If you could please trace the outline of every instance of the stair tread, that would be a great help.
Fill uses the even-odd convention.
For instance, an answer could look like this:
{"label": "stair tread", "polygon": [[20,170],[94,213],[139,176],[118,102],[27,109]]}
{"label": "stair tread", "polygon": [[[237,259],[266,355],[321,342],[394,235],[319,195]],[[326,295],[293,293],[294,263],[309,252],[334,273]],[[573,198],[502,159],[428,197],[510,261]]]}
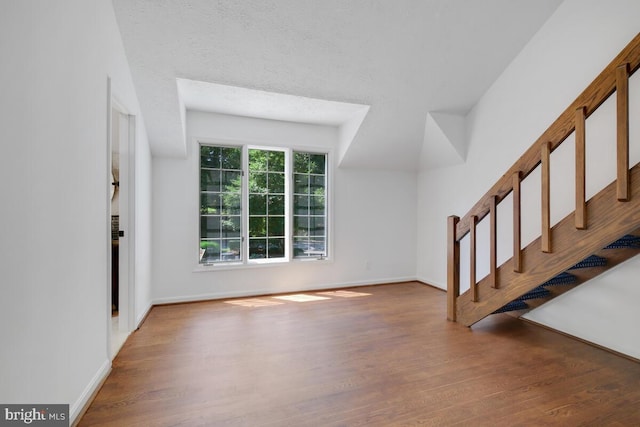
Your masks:
{"label": "stair tread", "polygon": [[517,299],[521,301],[531,299],[543,298],[548,296],[551,294],[548,290],[541,286],[539,286],[524,294]]}
{"label": "stair tread", "polygon": [[554,277],[548,281],[542,284],[541,286],[556,286],[573,284],[577,281],[577,277],[572,274],[567,272],[563,272]]}
{"label": "stair tread", "polygon": [[606,249],[632,248],[640,249],[640,237],[632,235],[626,235],[621,238],[617,240],[609,245],[604,248]]}
{"label": "stair tread", "polygon": [[591,255],[573,266],[569,270],[604,266],[606,265],[606,258],[599,256],[595,255]]}
{"label": "stair tread", "polygon": [[492,313],[495,314],[502,313],[510,311],[523,310],[528,308],[528,305],[523,301],[519,300],[516,300],[512,301],[495,311]]}

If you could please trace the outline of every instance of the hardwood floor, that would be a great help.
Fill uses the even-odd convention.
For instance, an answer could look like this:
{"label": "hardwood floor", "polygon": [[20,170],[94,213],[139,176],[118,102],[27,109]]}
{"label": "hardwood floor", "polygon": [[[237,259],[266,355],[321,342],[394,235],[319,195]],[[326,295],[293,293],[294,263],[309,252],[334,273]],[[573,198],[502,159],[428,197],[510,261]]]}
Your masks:
{"label": "hardwood floor", "polygon": [[79,426],[397,426],[453,425],[486,426],[576,425],[613,426],[640,425],[640,364],[502,314],[483,319],[471,329],[446,321],[446,293],[412,282],[407,283],[348,289],[365,295],[309,292],[304,295],[329,298],[302,302],[270,297],[173,305],[154,307],[140,330],[131,335],[114,362],[112,372]]}

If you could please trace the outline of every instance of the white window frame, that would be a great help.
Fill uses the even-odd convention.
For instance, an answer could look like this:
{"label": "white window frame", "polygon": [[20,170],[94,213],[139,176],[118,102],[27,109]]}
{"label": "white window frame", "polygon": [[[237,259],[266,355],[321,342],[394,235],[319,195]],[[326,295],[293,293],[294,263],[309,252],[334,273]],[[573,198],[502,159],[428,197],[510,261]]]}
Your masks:
{"label": "white window frame", "polygon": [[[324,263],[333,262],[333,244],[332,231],[333,219],[332,187],[333,183],[332,150],[314,147],[294,146],[281,146],[262,144],[254,142],[204,138],[193,138],[196,189],[197,197],[196,210],[198,219],[195,229],[195,244],[197,265],[193,272],[217,271],[226,269],[249,268],[267,266],[280,266],[286,264],[316,262]],[[212,263],[200,263],[199,245],[200,241],[200,151],[201,145],[242,148],[242,195],[241,212],[242,230],[241,234],[242,256],[240,260],[223,261]],[[265,258],[249,259],[249,215],[248,211],[249,189],[249,158],[248,153],[249,149],[280,151],[285,152],[285,256],[281,258]],[[326,178],[325,183],[325,248],[326,256],[294,258],[293,219],[294,215],[293,196],[293,170],[294,152],[301,152],[315,154],[322,154],[326,156],[325,165]]]}

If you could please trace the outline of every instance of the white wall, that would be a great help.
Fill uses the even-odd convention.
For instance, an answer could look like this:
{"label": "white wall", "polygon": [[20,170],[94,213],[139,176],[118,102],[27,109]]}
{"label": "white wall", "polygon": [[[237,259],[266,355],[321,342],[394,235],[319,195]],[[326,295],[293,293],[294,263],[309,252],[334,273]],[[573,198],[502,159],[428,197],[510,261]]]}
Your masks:
{"label": "white wall", "polygon": [[[418,237],[418,277],[442,288],[446,288],[446,217],[453,214],[462,216],[524,152],[637,33],[640,14],[640,3],[630,0],[619,0],[610,2],[566,0],[492,86],[467,117],[469,147],[467,163],[449,168],[421,171],[418,181]],[[534,311],[528,315],[539,322],[560,329],[571,318],[581,318],[584,322],[573,325],[569,332],[584,339],[612,347],[611,339],[621,343],[638,334],[632,330],[639,319],[630,323],[625,316],[637,311],[632,300],[624,297],[634,284],[630,277],[637,272],[637,264],[630,263],[622,267],[626,278],[616,285],[618,290],[610,292],[607,306],[613,302],[618,305],[618,310],[606,310],[610,318],[620,317],[615,323],[618,328],[603,330],[590,304],[566,304],[569,298],[557,299],[546,305],[544,311]],[[614,124],[615,99],[611,99],[587,122],[588,196],[612,180],[614,175],[613,151],[615,132]],[[573,135],[563,147],[552,154],[552,220],[557,221],[570,212],[573,199]],[[539,173],[535,172],[523,184],[523,220],[523,244],[527,243],[539,235],[539,218],[533,215],[539,211]],[[499,231],[499,260],[503,261],[510,257],[510,231]],[[632,79],[632,118],[640,114],[640,77]],[[631,125],[632,162],[640,159],[640,133],[637,125]],[[578,287],[573,293],[576,297],[594,302],[600,298],[591,285]],[[505,230],[511,228],[510,209],[506,203],[499,211],[499,218],[508,218],[503,225]],[[479,278],[488,271],[487,251],[480,253]],[[640,341],[636,340],[633,348],[625,347],[624,352],[637,356],[640,352]],[[468,242],[464,239],[462,259],[466,263]],[[604,279],[596,279],[595,283],[608,286]],[[468,262],[461,279],[467,280]],[[468,279],[461,287],[468,287]]]}
{"label": "white wall", "polygon": [[332,127],[289,123],[197,112],[187,112],[188,159],[153,158],[153,235],[154,247],[153,270],[153,302],[165,302],[262,294],[414,279],[415,275],[415,242],[414,229],[416,209],[416,186],[415,173],[377,171],[345,170],[334,167],[333,181],[330,187],[330,202],[333,206],[332,225],[331,261],[292,262],[275,266],[246,267],[240,269],[197,272],[198,240],[198,162],[195,138],[217,138],[274,146],[279,145],[331,149],[330,157],[335,164],[337,154],[338,128]]}
{"label": "white wall", "polygon": [[[3,151],[0,161],[0,181],[2,185],[2,208],[0,212],[0,265],[2,288],[0,303],[0,401],[6,403],[69,403],[74,417],[110,366],[107,344],[107,327],[109,315],[107,249],[109,244],[107,154],[107,76],[111,76],[114,90],[124,105],[138,116],[138,221],[150,221],[150,155],[135,93],[110,0],[16,1],[3,2],[0,18],[0,41],[2,96],[0,100],[0,139]],[[142,226],[138,228],[138,310],[149,304],[150,232]]]}

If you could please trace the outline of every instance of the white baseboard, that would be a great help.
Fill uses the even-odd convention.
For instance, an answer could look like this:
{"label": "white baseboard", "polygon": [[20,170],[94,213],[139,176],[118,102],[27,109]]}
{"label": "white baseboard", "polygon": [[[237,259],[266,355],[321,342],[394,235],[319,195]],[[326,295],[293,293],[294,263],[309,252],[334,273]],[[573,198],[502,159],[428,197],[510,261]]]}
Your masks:
{"label": "white baseboard", "polygon": [[424,276],[420,276],[415,280],[417,280],[430,285],[434,287],[439,288],[445,290],[447,289],[446,283],[444,284],[440,283],[439,281],[430,279]]}
{"label": "white baseboard", "polygon": [[152,305],[158,305],[199,301],[234,298],[295,292],[303,292],[319,290],[354,287],[372,285],[388,284],[419,280],[413,277],[401,277],[371,280],[367,280],[326,284],[297,287],[288,289],[284,288],[272,289],[274,288],[266,288],[212,293],[159,298],[153,300]]}
{"label": "white baseboard", "polygon": [[76,422],[79,421],[78,417],[83,414],[104,381],[105,381],[111,370],[111,363],[107,358],[103,363],[91,380],[87,385],[80,396],[70,408],[70,425],[75,425]]}
{"label": "white baseboard", "polygon": [[137,316],[135,320],[134,330],[136,330],[141,327],[140,326],[151,310],[154,304],[150,301],[144,311]]}

